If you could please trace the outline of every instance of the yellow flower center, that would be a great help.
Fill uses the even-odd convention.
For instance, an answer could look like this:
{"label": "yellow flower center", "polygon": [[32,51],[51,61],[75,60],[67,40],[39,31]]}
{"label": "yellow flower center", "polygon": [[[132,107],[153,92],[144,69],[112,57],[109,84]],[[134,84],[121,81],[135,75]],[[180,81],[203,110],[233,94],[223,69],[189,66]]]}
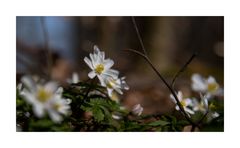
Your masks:
{"label": "yellow flower center", "polygon": [[98,64],[95,69],[95,71],[97,74],[101,74],[102,73],[104,69],[104,65],[102,64]]}
{"label": "yellow flower center", "polygon": [[211,83],[209,84],[208,85],[208,90],[209,92],[213,92],[217,90],[218,88],[218,84],[216,83]]}
{"label": "yellow flower center", "polygon": [[184,100],[183,100],[181,101],[180,102],[183,107],[187,106],[186,105],[186,104]]}
{"label": "yellow flower center", "polygon": [[52,93],[47,91],[43,88],[40,88],[37,93],[37,99],[41,102],[45,102],[51,98],[52,94]]}
{"label": "yellow flower center", "polygon": [[209,106],[210,109],[212,110],[216,109],[216,107],[212,102]]}
{"label": "yellow flower center", "polygon": [[111,80],[106,84],[108,88],[113,88],[116,84],[117,83],[113,80]]}
{"label": "yellow flower center", "polygon": [[58,111],[60,109],[61,105],[59,104],[55,104],[54,103],[53,108]]}

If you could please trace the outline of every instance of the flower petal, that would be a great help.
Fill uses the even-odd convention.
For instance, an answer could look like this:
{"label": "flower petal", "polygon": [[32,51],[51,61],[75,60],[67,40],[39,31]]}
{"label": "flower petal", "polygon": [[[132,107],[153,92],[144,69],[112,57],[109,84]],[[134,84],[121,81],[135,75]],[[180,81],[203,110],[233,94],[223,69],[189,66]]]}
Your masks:
{"label": "flower petal", "polygon": [[109,70],[104,71],[104,74],[115,79],[117,79],[119,74],[119,71],[111,69],[107,69]]}
{"label": "flower petal", "polygon": [[113,97],[112,96],[113,89],[107,88],[107,90],[109,97]]}
{"label": "flower petal", "polygon": [[193,100],[189,98],[188,98],[184,99],[184,100],[186,104],[186,106],[187,106],[193,107]]}
{"label": "flower petal", "polygon": [[87,65],[92,69],[94,69],[92,63],[89,58],[85,57],[84,60]]}
{"label": "flower petal", "polygon": [[181,101],[183,100],[183,93],[180,91],[179,90],[177,96],[180,102]]}
{"label": "flower petal", "polygon": [[23,76],[21,79],[22,83],[29,89],[32,90],[36,90],[36,85],[33,80],[30,76]]}
{"label": "flower petal", "polygon": [[207,80],[208,83],[216,83],[216,81],[214,77],[213,76],[209,76]]}
{"label": "flower petal", "polygon": [[207,97],[203,96],[200,92],[200,97],[202,101],[203,105],[205,109],[208,109],[208,101]]}
{"label": "flower petal", "polygon": [[125,81],[121,83],[121,88],[127,90],[129,90],[129,86],[127,85]]}
{"label": "flower petal", "polygon": [[108,69],[112,67],[114,63],[113,60],[109,59],[104,60],[103,62],[105,69]]}
{"label": "flower petal", "polygon": [[92,79],[96,76],[96,73],[93,71],[92,71],[88,73],[88,77]]}
{"label": "flower petal", "polygon": [[19,94],[22,95],[25,100],[29,103],[31,104],[35,103],[36,99],[34,95],[35,94],[33,94],[29,92],[25,89]]}
{"label": "flower petal", "polygon": [[135,115],[140,116],[141,115],[143,111],[143,107],[139,104],[138,104],[134,105],[134,106],[132,110],[132,113]]}
{"label": "flower petal", "polygon": [[97,66],[99,62],[98,58],[95,54],[91,54],[90,52],[90,57],[92,64],[94,70],[94,66],[95,68]]}
{"label": "flower petal", "polygon": [[62,87],[59,87],[55,93],[59,95],[62,95],[63,89]]}
{"label": "flower petal", "polygon": [[170,95],[170,99],[176,104],[177,103],[173,95],[171,93]]}
{"label": "flower petal", "polygon": [[191,80],[192,78],[192,89],[195,91],[203,92],[207,90],[207,84],[203,77],[201,75],[197,74],[193,74]]}
{"label": "flower petal", "polygon": [[99,54],[100,52],[100,51],[97,45],[94,45],[94,54]]}
{"label": "flower petal", "polygon": [[115,90],[120,94],[122,95],[124,93],[120,90],[122,89],[116,88],[113,89]]}
{"label": "flower petal", "polygon": [[51,110],[48,111],[50,117],[52,120],[53,121],[56,123],[60,123],[62,120],[62,118],[60,114],[55,111]]}
{"label": "flower petal", "polygon": [[190,109],[186,107],[184,109],[187,113],[191,114],[195,114],[195,112]]}
{"label": "flower petal", "polygon": [[44,87],[47,91],[52,92],[53,92],[57,91],[58,87],[58,84],[56,82],[50,81],[51,82],[47,82]]}
{"label": "flower petal", "polygon": [[33,107],[34,114],[38,117],[40,118],[43,117],[44,113],[44,106],[40,104],[36,103],[35,103]]}
{"label": "flower petal", "polygon": [[112,114],[112,118],[116,120],[118,120],[122,119],[122,116],[118,115]]}
{"label": "flower petal", "polygon": [[72,75],[72,83],[78,83],[79,82],[79,78],[78,74],[74,72]]}

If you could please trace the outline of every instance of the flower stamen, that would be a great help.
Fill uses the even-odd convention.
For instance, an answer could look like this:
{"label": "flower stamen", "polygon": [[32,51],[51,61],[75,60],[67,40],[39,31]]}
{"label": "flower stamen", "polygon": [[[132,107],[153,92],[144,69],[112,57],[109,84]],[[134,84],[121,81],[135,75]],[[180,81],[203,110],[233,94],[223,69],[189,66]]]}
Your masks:
{"label": "flower stamen", "polygon": [[40,88],[37,93],[37,99],[41,102],[43,103],[50,99],[52,95],[52,93],[47,91],[43,88]]}
{"label": "flower stamen", "polygon": [[218,84],[216,83],[209,83],[208,86],[208,90],[209,92],[213,92],[217,90],[218,88]]}
{"label": "flower stamen", "polygon": [[104,70],[104,65],[102,64],[98,64],[95,69],[95,71],[97,74],[101,74]]}

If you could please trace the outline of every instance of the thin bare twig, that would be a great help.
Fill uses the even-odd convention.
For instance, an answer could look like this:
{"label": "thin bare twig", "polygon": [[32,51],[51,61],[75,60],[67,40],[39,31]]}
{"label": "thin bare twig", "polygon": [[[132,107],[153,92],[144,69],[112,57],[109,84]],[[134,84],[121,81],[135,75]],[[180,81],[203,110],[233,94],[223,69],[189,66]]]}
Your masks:
{"label": "thin bare twig", "polygon": [[173,86],[176,79],[180,74],[187,66],[193,59],[195,57],[195,53],[188,61],[180,70],[176,75],[171,84],[171,86],[169,85],[163,77],[158,71],[152,63],[148,57],[141,37],[139,31],[134,17],[132,17],[132,21],[134,26],[139,40],[143,51],[143,53],[140,52],[132,49],[126,49],[126,51],[129,51],[139,55],[143,57],[151,67],[156,73],[163,82],[167,87],[171,93],[173,95],[177,105],[178,105],[181,112],[189,123],[191,124],[193,128],[192,127],[193,131],[196,126],[197,126],[188,115],[184,109],[177,96],[175,91],[174,90],[172,86]]}
{"label": "thin bare twig", "polygon": [[47,28],[46,29],[45,19],[44,17],[40,17],[41,24],[43,32],[44,38],[45,50],[47,51],[46,56],[47,54],[47,59],[48,75],[50,79],[51,77],[52,61],[52,55],[51,51],[49,47],[49,36]]}
{"label": "thin bare twig", "polygon": [[174,88],[175,82],[176,80],[182,72],[184,72],[187,67],[192,61],[195,57],[196,57],[197,53],[193,53],[193,54],[190,58],[181,68],[175,75],[172,81],[171,86],[173,88]]}
{"label": "thin bare twig", "polygon": [[167,87],[171,93],[174,97],[176,101],[178,106],[179,106],[180,110],[183,114],[187,121],[188,121],[193,125],[195,126],[195,123],[193,122],[185,111],[176,94],[169,84],[166,81],[158,71],[152,63],[147,56],[140,52],[132,49],[125,49],[125,51],[129,51],[139,55],[143,57],[151,67],[156,73],[163,82]]}
{"label": "thin bare twig", "polygon": [[132,21],[137,34],[139,40],[143,51],[146,56],[147,56],[147,53],[144,46],[142,39],[137,26],[136,22],[134,17],[132,15],[131,19],[132,17]]}

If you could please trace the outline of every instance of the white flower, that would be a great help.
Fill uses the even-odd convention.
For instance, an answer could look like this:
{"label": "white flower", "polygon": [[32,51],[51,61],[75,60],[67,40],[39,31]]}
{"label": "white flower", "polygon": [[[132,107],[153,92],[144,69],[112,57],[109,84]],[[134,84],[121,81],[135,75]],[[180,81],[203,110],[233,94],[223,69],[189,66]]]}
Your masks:
{"label": "white flower", "polygon": [[56,97],[51,100],[50,101],[50,106],[51,107],[47,108],[48,113],[50,117],[54,122],[58,122],[62,121],[62,116],[59,114],[67,115],[69,112],[70,107],[69,105],[71,101],[57,97]]}
{"label": "white flower", "polygon": [[67,83],[72,84],[73,83],[74,84],[79,82],[79,77],[77,73],[75,72],[73,72],[72,77],[71,79],[67,79]]}
{"label": "white flower", "polygon": [[132,110],[132,113],[137,116],[140,116],[141,115],[143,111],[143,107],[139,104],[138,104],[134,105],[134,106]]}
{"label": "white flower", "polygon": [[201,101],[198,101],[195,97],[193,100],[193,110],[195,111],[199,111],[203,113],[206,113],[208,111],[207,117],[206,117],[208,122],[215,118],[219,116],[219,115],[216,111],[212,111],[211,108],[212,105],[209,105],[208,100],[209,99],[205,96],[203,96],[200,92]]}
{"label": "white flower", "polygon": [[123,93],[121,89],[123,89],[128,90],[129,88],[130,87],[126,84],[125,79],[125,77],[119,78],[121,79],[117,78],[115,79],[111,77],[105,77],[103,80],[101,85],[107,87],[108,94],[111,98],[112,96],[113,90],[114,90],[120,94],[124,94]]}
{"label": "white flower", "polygon": [[40,118],[44,116],[47,111],[50,117],[54,122],[58,122],[62,121],[62,116],[59,114],[63,114],[66,115],[70,109],[69,102],[70,101],[62,98],[62,93],[63,89],[60,87],[59,89],[57,83],[50,81],[43,85],[42,84],[38,84],[31,78],[27,76],[23,76],[21,80],[25,87],[20,93],[27,102],[33,106],[33,111],[36,116]]}
{"label": "white flower", "polygon": [[193,110],[196,111],[200,111],[204,113],[208,110],[208,100],[206,96],[203,96],[200,92],[200,96],[201,100],[200,103],[195,97],[193,100]]}
{"label": "white flower", "polygon": [[[194,111],[188,107],[192,107],[193,106],[193,102],[192,99],[188,98],[183,98],[183,95],[181,91],[178,91],[177,96],[180,102],[183,107],[183,108],[186,112],[190,114],[194,114]],[[179,106],[178,106],[176,101],[173,95],[171,94],[170,93],[170,97],[175,104],[176,104],[175,108],[177,109],[175,110],[180,110]]]}
{"label": "white flower", "polygon": [[204,93],[205,93],[206,98],[210,99],[212,95],[223,95],[223,91],[222,88],[220,88],[218,83],[216,81],[214,77],[210,76],[206,79],[201,76],[202,75],[197,74],[193,74],[191,80],[192,78],[192,89],[197,92]]}
{"label": "white flower", "polygon": [[106,77],[112,77],[116,79],[118,76],[119,72],[116,70],[110,69],[113,65],[114,64],[113,60],[109,59],[105,59],[105,53],[100,51],[98,47],[95,44],[94,48],[94,52],[92,55],[90,52],[90,59],[86,57],[85,56],[84,60],[88,66],[92,69],[92,71],[88,73],[89,78],[93,79],[96,75],[102,84],[103,78]]}

